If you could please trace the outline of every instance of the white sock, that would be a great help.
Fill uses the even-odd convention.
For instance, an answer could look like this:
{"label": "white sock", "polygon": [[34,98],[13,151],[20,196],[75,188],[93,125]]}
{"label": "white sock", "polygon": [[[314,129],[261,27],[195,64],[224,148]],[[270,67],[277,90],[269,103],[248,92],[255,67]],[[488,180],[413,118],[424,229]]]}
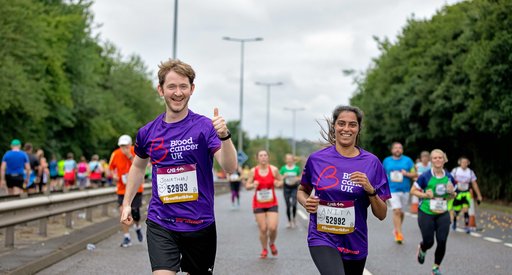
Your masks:
{"label": "white sock", "polygon": [[124,237],[131,239],[131,238],[129,233],[126,233],[125,232]]}

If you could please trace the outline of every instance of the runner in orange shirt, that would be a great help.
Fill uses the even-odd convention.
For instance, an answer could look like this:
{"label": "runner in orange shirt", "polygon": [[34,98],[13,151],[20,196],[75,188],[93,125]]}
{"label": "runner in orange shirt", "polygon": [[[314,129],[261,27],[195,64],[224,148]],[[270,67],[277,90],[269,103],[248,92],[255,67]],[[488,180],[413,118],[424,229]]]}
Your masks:
{"label": "runner in orange shirt", "polygon": [[[132,140],[130,136],[126,135],[122,135],[118,141],[119,148],[112,153],[109,164],[109,168],[114,180],[117,184],[118,203],[120,207],[120,211],[122,211],[122,204],[124,197],[126,186],[128,173],[132,164],[133,159],[135,155],[134,148],[132,145]],[[135,230],[139,241],[142,242],[143,238],[140,222],[141,217],[140,210],[142,202],[143,185],[140,186],[131,204],[132,212],[132,216],[135,222]],[[128,247],[132,245],[129,230],[129,225],[121,224],[124,235],[121,247]]]}

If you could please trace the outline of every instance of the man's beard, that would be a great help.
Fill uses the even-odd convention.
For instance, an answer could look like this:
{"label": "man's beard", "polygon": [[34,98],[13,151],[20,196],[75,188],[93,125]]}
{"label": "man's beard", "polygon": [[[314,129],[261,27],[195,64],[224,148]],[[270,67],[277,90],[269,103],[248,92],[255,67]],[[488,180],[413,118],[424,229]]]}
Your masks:
{"label": "man's beard", "polygon": [[181,102],[179,102],[184,104],[179,107],[176,107],[172,105],[172,99],[169,98],[168,100],[166,97],[166,104],[169,110],[170,110],[174,113],[179,113],[183,111],[188,106],[188,102],[190,98],[187,98],[185,99]]}

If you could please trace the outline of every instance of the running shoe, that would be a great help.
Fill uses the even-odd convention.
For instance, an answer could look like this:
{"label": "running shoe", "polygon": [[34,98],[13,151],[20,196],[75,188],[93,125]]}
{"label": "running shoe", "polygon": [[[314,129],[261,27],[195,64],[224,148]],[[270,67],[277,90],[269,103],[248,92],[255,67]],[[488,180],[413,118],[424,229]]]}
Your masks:
{"label": "running shoe", "polygon": [[418,245],[417,254],[417,261],[421,264],[423,264],[425,260],[426,252],[422,251],[421,246],[422,245]]}
{"label": "running shoe", "polygon": [[128,247],[132,245],[131,239],[127,237],[124,237],[123,241],[120,246],[123,247]]}
{"label": "running shoe", "polygon": [[260,259],[264,259],[267,258],[268,254],[268,250],[267,249],[263,249],[260,255]]}
{"label": "running shoe", "polygon": [[432,269],[432,275],[442,275],[442,274],[440,270],[439,266],[434,266]]}
{"label": "running shoe", "polygon": [[399,244],[402,244],[403,240],[403,235],[395,230],[393,230],[393,233],[395,241],[396,242]]}
{"label": "running shoe", "polygon": [[471,231],[469,227],[465,227],[465,232],[466,234],[470,234]]}
{"label": "running shoe", "polygon": [[277,256],[278,255],[278,251],[275,245],[276,244],[271,244],[270,246],[271,252],[273,256]]}
{"label": "running shoe", "polygon": [[137,238],[139,241],[140,242],[144,241],[143,240],[143,238],[142,229],[140,228],[136,228],[136,232]]}

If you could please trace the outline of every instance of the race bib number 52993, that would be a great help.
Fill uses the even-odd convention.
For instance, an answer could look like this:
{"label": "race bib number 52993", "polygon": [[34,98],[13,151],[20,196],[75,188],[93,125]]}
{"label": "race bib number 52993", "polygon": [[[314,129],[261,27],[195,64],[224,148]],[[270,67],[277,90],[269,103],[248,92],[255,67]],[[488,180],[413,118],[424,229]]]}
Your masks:
{"label": "race bib number 52993", "polygon": [[175,203],[191,201],[196,201],[198,198],[198,189],[196,167],[195,163],[185,165],[157,168],[157,178],[158,196],[163,203]]}

